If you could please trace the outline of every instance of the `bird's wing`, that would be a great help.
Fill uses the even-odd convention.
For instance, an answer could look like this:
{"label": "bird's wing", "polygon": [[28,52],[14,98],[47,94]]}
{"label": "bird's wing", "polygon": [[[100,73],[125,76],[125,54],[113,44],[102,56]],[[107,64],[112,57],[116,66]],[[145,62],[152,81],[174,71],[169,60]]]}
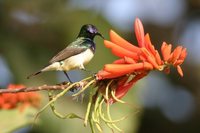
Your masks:
{"label": "bird's wing", "polygon": [[66,47],[66,48],[53,57],[49,62],[51,64],[55,62],[57,62],[61,61],[70,57],[78,54],[86,50],[86,48],[82,48],[72,47]]}
{"label": "bird's wing", "polygon": [[84,41],[82,40],[76,40],[67,47],[60,52],[52,58],[49,62],[51,64],[55,62],[61,61],[74,55],[76,55],[86,50],[88,48],[84,47],[77,47],[81,45],[80,44],[84,43]]}

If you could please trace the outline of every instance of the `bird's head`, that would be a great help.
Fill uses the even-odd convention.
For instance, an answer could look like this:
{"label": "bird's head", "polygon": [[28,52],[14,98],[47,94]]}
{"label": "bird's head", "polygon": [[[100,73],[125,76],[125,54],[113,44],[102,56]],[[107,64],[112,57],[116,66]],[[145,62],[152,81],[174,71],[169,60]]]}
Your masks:
{"label": "bird's head", "polygon": [[91,24],[87,24],[82,26],[79,34],[78,37],[82,37],[89,38],[93,40],[96,35],[97,35],[103,38],[104,40],[104,37],[100,34],[95,26]]}

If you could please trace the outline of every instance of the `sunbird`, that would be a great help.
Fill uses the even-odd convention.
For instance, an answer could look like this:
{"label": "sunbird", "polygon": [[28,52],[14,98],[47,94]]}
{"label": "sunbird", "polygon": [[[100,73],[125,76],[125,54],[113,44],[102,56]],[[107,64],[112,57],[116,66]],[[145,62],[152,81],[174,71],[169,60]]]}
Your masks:
{"label": "sunbird", "polygon": [[95,52],[96,46],[95,42],[94,41],[94,37],[98,35],[104,39],[104,37],[99,33],[97,28],[93,25],[91,24],[87,24],[82,26],[77,38],[76,39],[76,40],[71,43],[64,49],[57,54],[49,61],[49,65],[48,65],[42,69],[32,74],[27,77],[28,79],[31,77],[39,74],[46,71],[63,71],[64,73],[67,77],[70,82],[72,82],[71,81],[67,73],[67,71],[78,68],[78,69],[85,70],[84,64],[85,66],[93,57]]}

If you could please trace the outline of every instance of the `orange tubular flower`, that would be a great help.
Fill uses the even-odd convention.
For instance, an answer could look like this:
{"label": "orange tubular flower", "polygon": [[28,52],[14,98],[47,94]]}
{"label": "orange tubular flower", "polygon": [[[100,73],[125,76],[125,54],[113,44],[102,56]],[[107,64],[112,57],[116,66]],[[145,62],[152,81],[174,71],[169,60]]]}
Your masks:
{"label": "orange tubular flower", "polygon": [[[98,81],[100,82],[106,80],[106,81],[110,80],[114,80],[118,82],[124,75],[128,80],[131,75],[134,77],[130,80],[124,81],[123,84],[112,85],[111,90],[115,92],[115,98],[122,98],[128,91],[132,86],[135,83],[140,79],[144,77],[152,70],[156,70],[163,71],[169,74],[170,70],[170,66],[176,67],[179,74],[183,77],[183,72],[180,66],[184,61],[187,55],[186,49],[181,46],[176,47],[172,53],[172,45],[165,42],[162,43],[161,50],[163,61],[159,53],[151,42],[148,32],[145,36],[144,29],[142,23],[140,19],[136,18],[134,26],[136,37],[138,44],[138,46],[133,45],[121,37],[115,32],[112,30],[110,30],[110,41],[104,39],[104,43],[106,47],[111,49],[112,53],[120,58],[111,64],[106,64],[103,69],[99,71],[96,75]],[[110,97],[110,103],[114,103],[113,97]]]}
{"label": "orange tubular flower", "polygon": [[[10,93],[0,94],[0,109],[12,109],[17,107],[20,106],[20,107],[21,112],[24,108],[24,107],[28,106],[39,107],[41,97],[40,97],[39,93],[33,92],[22,92],[13,94]],[[24,88],[26,87],[23,85],[19,85],[11,84],[6,87],[9,89]]]}
{"label": "orange tubular flower", "polygon": [[186,48],[184,48],[181,46],[176,47],[172,53],[171,50],[172,46],[170,43],[169,45],[164,42],[162,45],[161,50],[165,63],[164,69],[168,74],[169,72],[169,66],[171,65],[177,68],[177,70],[180,76],[183,77],[183,72],[181,67],[180,66],[184,61],[187,55],[187,53]]}

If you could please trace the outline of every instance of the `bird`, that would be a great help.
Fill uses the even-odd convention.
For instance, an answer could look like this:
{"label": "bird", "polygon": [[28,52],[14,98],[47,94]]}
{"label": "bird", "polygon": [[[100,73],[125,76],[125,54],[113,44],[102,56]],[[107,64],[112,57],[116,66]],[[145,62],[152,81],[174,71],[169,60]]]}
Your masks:
{"label": "bird", "polygon": [[96,47],[96,45],[94,41],[95,36],[99,36],[104,39],[104,37],[99,33],[97,28],[94,25],[90,24],[86,24],[82,26],[76,40],[71,43],[65,48],[57,54],[50,60],[48,65],[44,67],[40,70],[28,76],[27,79],[28,79],[39,74],[43,72],[50,71],[63,71],[70,83],[71,82],[72,82],[69,77],[67,73],[67,72],[71,70],[76,69],[86,70],[84,66],[85,65],[90,62],[90,61],[93,57],[95,53]]}

